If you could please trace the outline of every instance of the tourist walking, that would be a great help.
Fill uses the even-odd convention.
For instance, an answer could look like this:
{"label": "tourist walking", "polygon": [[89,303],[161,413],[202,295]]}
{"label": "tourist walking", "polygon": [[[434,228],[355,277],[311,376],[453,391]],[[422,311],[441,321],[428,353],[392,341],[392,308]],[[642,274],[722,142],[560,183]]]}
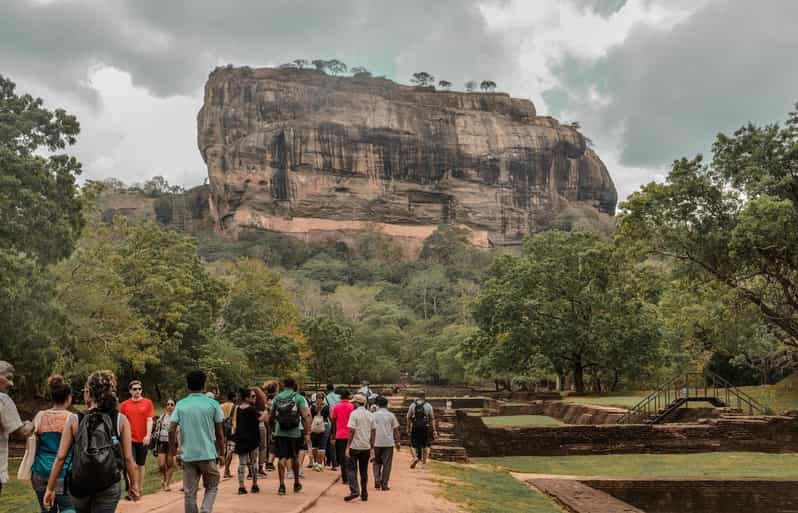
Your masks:
{"label": "tourist walking", "polygon": [[[141,381],[135,380],[130,382],[128,388],[131,398],[121,403],[119,411],[127,417],[130,424],[132,436],[132,452],[137,465],[136,481],[140,483],[144,482],[147,455],[150,442],[155,414],[153,404],[149,399],[143,397],[143,389]],[[129,493],[126,499],[130,500]]]}
{"label": "tourist walking", "polygon": [[276,457],[276,450],[274,436],[274,421],[269,421],[271,408],[272,403],[278,392],[279,384],[277,381],[272,380],[264,383],[263,387],[267,396],[267,400],[266,405],[267,409],[266,414],[267,422],[264,423],[266,432],[266,449],[267,453],[266,464],[266,470],[275,471],[274,461]]}
{"label": "tourist walking", "polygon": [[422,464],[422,468],[426,468],[426,466],[429,456],[432,438],[437,438],[437,432],[435,428],[434,415],[434,411],[432,405],[426,401],[426,395],[423,390],[416,400],[410,405],[407,415],[407,432],[410,436],[411,440],[411,444],[415,451],[415,458],[411,464],[411,468],[415,468],[420,461]]}
{"label": "tourist walking", "polygon": [[169,430],[171,423],[171,418],[176,405],[174,399],[168,399],[165,407],[165,411],[158,419],[155,426],[156,446],[156,452],[158,460],[159,470],[162,477],[161,486],[164,491],[171,491],[170,485],[175,466],[174,459],[169,456]]}
{"label": "tourist walking", "polygon": [[341,401],[333,407],[330,416],[331,419],[334,423],[334,432],[333,434],[337,463],[341,468],[342,484],[348,484],[348,474],[346,456],[346,448],[349,435],[348,421],[354,407],[349,400],[350,395],[348,389],[342,389],[340,395]]}
{"label": "tourist walking", "polygon": [[258,468],[259,449],[261,442],[261,432],[260,427],[263,423],[263,416],[256,410],[257,395],[254,390],[243,388],[239,390],[241,401],[235,413],[236,421],[236,427],[234,437],[235,442],[234,447],[235,452],[238,456],[239,461],[237,474],[239,485],[238,494],[247,494],[245,483],[245,469],[249,468],[249,474],[253,481],[251,493],[259,493],[258,478]]}
{"label": "tourist walking", "polygon": [[[174,457],[177,453],[177,430],[180,429],[180,457],[183,467],[184,513],[211,513],[217,493],[220,479],[220,469],[224,461],[225,440],[223,430],[224,415],[218,402],[207,397],[204,393],[206,374],[199,369],[188,373],[187,378],[188,396],[178,401],[172,416],[169,434],[169,454]],[[201,507],[197,507],[197,497],[200,478],[202,479],[205,491]]]}
{"label": "tourist walking", "polygon": [[118,411],[117,382],[115,375],[109,370],[94,371],[88,378],[84,390],[84,399],[89,409],[69,418],[62,434],[57,454],[53,462],[43,500],[45,511],[53,508],[56,503],[58,481],[70,455],[72,456],[68,487],[76,513],[114,513],[121,498],[120,462],[123,462],[130,476],[129,493],[131,500],[137,501],[141,495],[136,464],[132,452],[132,433],[128,419]]}
{"label": "tourist walking", "polygon": [[38,413],[34,419],[34,433],[36,437],[36,450],[31,469],[31,482],[43,513],[74,512],[72,500],[65,485],[65,476],[71,471],[72,451],[68,453],[61,471],[57,477],[55,488],[55,498],[54,507],[50,509],[44,506],[44,498],[50,474],[60,446],[62,435],[71,419],[75,418],[75,414],[69,411],[72,401],[72,392],[71,388],[60,375],[53,375],[47,381],[50,397],[53,403],[51,408]]}
{"label": "tourist walking", "polygon": [[228,392],[226,401],[220,405],[224,418],[223,424],[226,443],[224,466],[224,478],[233,478],[230,468],[235,447],[235,443],[233,439],[233,435],[235,424],[235,410],[236,392]]}
{"label": "tourist walking", "polygon": [[[300,481],[299,452],[303,444],[310,444],[310,417],[308,405],[304,398],[296,392],[296,382],[289,377],[283,380],[283,390],[274,397],[268,422],[275,422],[275,430],[274,434],[276,454],[278,461],[278,472],[279,480],[278,495],[285,495],[286,491],[285,484],[286,467],[290,464],[294,480],[293,491],[298,494],[302,488]],[[301,422],[304,427],[304,437],[300,426]]]}
{"label": "tourist walking", "polygon": [[[334,435],[335,431],[335,422],[330,422],[330,432],[326,449],[326,463],[331,467],[333,471],[337,469],[337,460],[336,456]],[[341,400],[340,395],[335,392],[334,385],[329,382],[326,386],[326,392],[325,403],[328,407],[331,414],[333,407]]]}
{"label": "tourist walking", "polygon": [[[347,424],[349,435],[345,451],[348,469],[348,482],[350,489],[350,494],[343,499],[348,502],[359,496],[363,502],[368,500],[368,466],[375,444],[376,428],[374,416],[367,408],[367,398],[361,394],[357,394],[351,399],[356,408],[351,414]],[[358,483],[358,472],[361,478]]]}
{"label": "tourist walking", "polygon": [[323,470],[326,450],[330,434],[331,427],[330,418],[330,407],[325,403],[326,396],[324,392],[317,392],[315,401],[311,406],[311,418],[312,416],[311,429],[312,468],[320,473]]}
{"label": "tourist walking", "polygon": [[13,387],[14,367],[9,363],[0,359],[0,495],[2,495],[3,484],[9,481],[8,468],[8,441],[11,436],[21,439],[26,439],[33,431],[33,424],[29,421],[22,421],[14,402],[6,393]]}
{"label": "tourist walking", "polygon": [[[256,465],[257,472],[266,478],[266,466],[268,458],[268,444],[267,437],[268,433],[266,427],[265,422],[261,421],[259,426],[260,434],[260,444],[258,450],[258,459]],[[268,396],[262,388],[256,386],[251,389],[256,393],[256,402],[255,406],[260,418],[266,419],[268,407]]]}
{"label": "tourist walking", "polygon": [[394,414],[387,409],[388,401],[383,395],[376,398],[376,405],[378,409],[374,414],[374,418],[376,433],[374,444],[373,470],[376,489],[388,491],[392,466],[394,446],[398,452],[400,445],[400,425]]}

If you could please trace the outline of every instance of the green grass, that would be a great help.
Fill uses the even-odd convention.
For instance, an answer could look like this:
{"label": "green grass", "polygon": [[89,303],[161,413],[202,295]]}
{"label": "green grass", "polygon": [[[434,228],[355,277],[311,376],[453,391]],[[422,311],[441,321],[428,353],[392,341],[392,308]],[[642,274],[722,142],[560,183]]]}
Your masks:
{"label": "green grass", "polygon": [[569,396],[564,398],[564,401],[574,403],[625,408],[630,408],[634,406],[646,396],[646,392],[626,392],[622,395],[581,396]]}
{"label": "green grass", "polygon": [[655,454],[604,455],[552,457],[546,456],[487,458],[475,458],[476,463],[492,465],[517,472],[565,475],[618,477],[715,477],[722,478],[735,477],[794,478],[798,477],[798,454],[739,453]]}
{"label": "green grass", "polygon": [[538,492],[518,481],[505,472],[470,468],[433,462],[432,467],[435,474],[445,479],[439,480],[442,494],[445,498],[457,504],[470,513],[563,513],[560,509]]}
{"label": "green grass", "polygon": [[552,417],[540,415],[518,415],[514,416],[504,416],[482,417],[484,423],[488,426],[496,427],[505,426],[559,426],[564,425],[564,423]]}
{"label": "green grass", "polygon": [[[11,481],[3,485],[2,497],[0,499],[0,513],[39,513],[38,503],[32,487],[29,481],[21,482],[16,479],[17,470],[21,460],[12,458],[9,462],[9,473]],[[158,471],[157,459],[150,454],[147,460],[147,466],[143,494],[150,494],[160,490],[160,475]],[[178,468],[173,477],[173,481],[180,479],[181,475]]]}

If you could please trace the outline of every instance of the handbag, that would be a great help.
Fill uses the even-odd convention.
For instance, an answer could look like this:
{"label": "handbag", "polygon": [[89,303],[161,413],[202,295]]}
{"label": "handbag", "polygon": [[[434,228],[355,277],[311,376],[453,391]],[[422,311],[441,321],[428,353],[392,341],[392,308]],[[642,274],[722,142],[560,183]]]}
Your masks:
{"label": "handbag", "polygon": [[37,448],[37,432],[42,412],[38,412],[33,421],[34,429],[32,434],[28,438],[26,442],[26,448],[25,453],[17,473],[17,479],[23,481],[30,480],[32,475],[32,467],[35,459]]}

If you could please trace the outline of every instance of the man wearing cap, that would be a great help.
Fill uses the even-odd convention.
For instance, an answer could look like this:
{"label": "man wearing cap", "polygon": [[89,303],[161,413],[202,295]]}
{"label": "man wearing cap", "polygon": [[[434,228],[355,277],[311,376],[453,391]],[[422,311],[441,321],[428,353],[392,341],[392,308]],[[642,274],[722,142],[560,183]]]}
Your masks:
{"label": "man wearing cap", "polygon": [[[366,408],[367,398],[361,394],[357,394],[351,399],[356,408],[351,414],[348,421],[349,436],[346,448],[346,453],[348,468],[348,483],[350,487],[350,494],[344,498],[348,503],[359,496],[364,501],[368,500],[367,486],[368,482],[368,469],[370,457],[372,457],[375,444],[376,428],[373,414]],[[358,470],[360,474],[360,483],[358,483]]]}

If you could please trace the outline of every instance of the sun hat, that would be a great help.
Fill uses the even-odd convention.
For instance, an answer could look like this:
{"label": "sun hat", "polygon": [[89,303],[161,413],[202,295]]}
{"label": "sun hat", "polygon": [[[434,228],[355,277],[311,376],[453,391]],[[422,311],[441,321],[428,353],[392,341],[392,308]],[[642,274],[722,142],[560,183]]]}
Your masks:
{"label": "sun hat", "polygon": [[364,405],[368,402],[365,396],[361,394],[356,394],[352,397],[351,401],[359,404]]}

